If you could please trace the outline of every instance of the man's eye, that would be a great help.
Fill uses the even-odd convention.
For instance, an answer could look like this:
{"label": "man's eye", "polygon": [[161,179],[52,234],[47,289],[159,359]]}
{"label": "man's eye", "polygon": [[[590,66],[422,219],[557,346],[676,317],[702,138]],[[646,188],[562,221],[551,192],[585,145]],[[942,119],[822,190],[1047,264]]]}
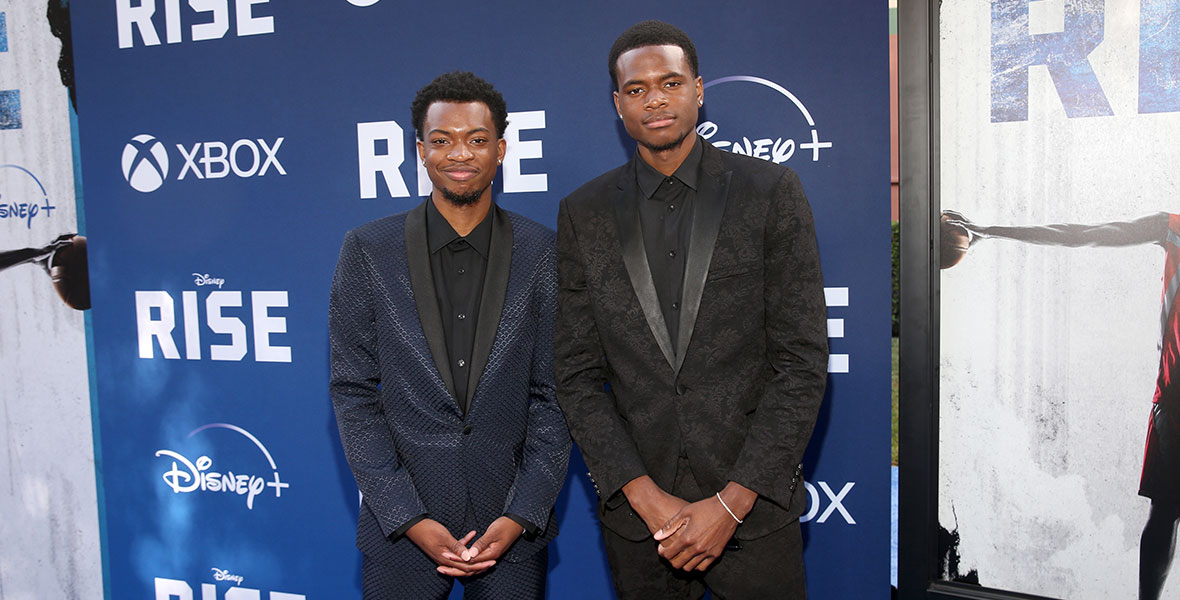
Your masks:
{"label": "man's eye", "polygon": [[633,96],[639,95],[643,91],[642,88],[633,88],[629,90],[628,89],[627,94]]}
{"label": "man's eye", "polygon": [[488,141],[484,138],[473,138],[471,142],[472,144],[481,145],[487,142]]}
{"label": "man's eye", "polygon": [[679,87],[682,83],[678,81],[672,81],[667,83],[667,87]]}
{"label": "man's eye", "polygon": [[434,145],[444,145],[448,142],[444,139],[435,139],[430,142]]}

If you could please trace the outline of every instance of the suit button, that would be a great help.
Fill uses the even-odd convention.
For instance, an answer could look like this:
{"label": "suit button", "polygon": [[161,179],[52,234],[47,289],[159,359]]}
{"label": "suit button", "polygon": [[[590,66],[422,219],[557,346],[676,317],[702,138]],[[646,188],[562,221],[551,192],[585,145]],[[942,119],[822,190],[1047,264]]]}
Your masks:
{"label": "suit button", "polygon": [[675,391],[676,395],[680,396],[685,395],[689,391],[688,387],[682,384],[676,384]]}
{"label": "suit button", "polygon": [[468,425],[464,427],[463,431],[463,435],[469,435],[472,430],[472,426]]}

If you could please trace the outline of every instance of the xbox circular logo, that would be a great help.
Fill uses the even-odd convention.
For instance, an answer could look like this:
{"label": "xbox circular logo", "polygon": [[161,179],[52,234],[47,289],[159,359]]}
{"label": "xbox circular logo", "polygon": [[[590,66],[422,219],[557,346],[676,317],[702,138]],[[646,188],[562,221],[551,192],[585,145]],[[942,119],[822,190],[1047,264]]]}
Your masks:
{"label": "xbox circular logo", "polygon": [[163,144],[150,135],[141,134],[134,137],[125,147],[122,154],[122,170],[124,177],[133,189],[142,192],[151,192],[157,189],[163,184],[168,172],[168,155]]}

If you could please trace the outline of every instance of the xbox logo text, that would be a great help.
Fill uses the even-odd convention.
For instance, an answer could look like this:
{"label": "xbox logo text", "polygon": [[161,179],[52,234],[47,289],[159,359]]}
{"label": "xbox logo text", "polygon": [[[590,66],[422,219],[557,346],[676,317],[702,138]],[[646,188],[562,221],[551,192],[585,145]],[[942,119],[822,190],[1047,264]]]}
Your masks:
{"label": "xbox logo text", "polygon": [[[262,138],[248,139],[244,138],[230,143],[219,141],[207,141],[174,145],[183,163],[175,177],[175,181],[192,180],[213,180],[233,176],[240,178],[260,177],[272,173],[286,175],[286,171],[279,160],[278,153],[285,138],[279,137],[269,142]],[[165,144],[149,134],[141,134],[134,137],[124,148],[122,155],[122,169],[124,177],[134,190],[145,193],[152,192],[160,188],[169,177],[169,155]]]}
{"label": "xbox logo text", "polygon": [[151,192],[159,188],[167,176],[169,163],[167,153],[163,144],[150,135],[142,134],[136,136],[125,146],[122,156],[122,169],[124,177],[133,189],[144,193]]}

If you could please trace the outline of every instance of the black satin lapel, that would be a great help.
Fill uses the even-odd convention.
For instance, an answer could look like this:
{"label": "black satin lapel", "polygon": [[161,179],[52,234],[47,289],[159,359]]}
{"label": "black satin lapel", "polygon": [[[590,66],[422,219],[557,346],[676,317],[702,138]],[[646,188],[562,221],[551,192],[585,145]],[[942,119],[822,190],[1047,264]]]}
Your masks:
{"label": "black satin lapel", "polygon": [[[676,369],[675,359],[669,333],[660,307],[653,279],[643,243],[641,226],[638,210],[638,195],[619,189],[615,199],[615,207],[623,258],[629,277],[650,329],[654,336],[660,349],[671,368]],[[626,188],[636,188],[633,183]]]}
{"label": "black satin lapel", "polygon": [[414,299],[417,307],[418,318],[436,367],[452,398],[456,397],[453,376],[448,363],[445,336],[430,264],[425,221],[425,203],[409,211],[405,223],[405,239],[407,259]]}
{"label": "black satin lapel", "polygon": [[723,216],[727,198],[727,192],[732,172],[725,172],[718,175],[703,173],[694,211],[688,256],[686,263],[679,327],[678,345],[674,369],[679,372],[689,346],[699,311],[701,299],[713,252]]}
{"label": "black satin lapel", "polygon": [[511,222],[498,208],[493,205],[493,222],[489,254],[480,303],[480,307],[473,346],[471,370],[468,379],[465,412],[468,412],[479,382],[488,361],[502,315],[508,283],[513,245],[513,236]]}

